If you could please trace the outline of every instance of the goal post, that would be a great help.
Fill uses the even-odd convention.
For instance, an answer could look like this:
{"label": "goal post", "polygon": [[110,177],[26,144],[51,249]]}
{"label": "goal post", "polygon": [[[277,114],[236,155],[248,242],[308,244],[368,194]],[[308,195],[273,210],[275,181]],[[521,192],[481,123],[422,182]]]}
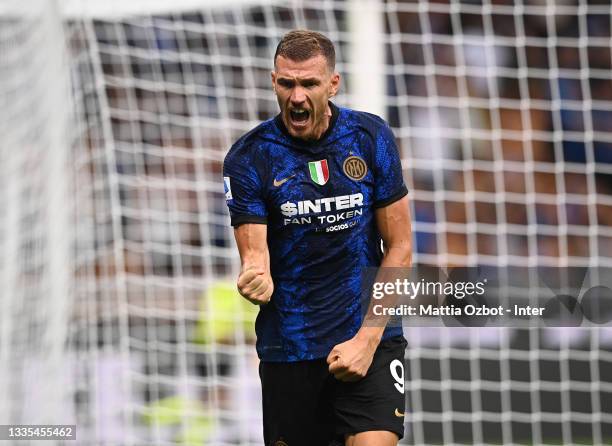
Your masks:
{"label": "goal post", "polygon": [[0,182],[2,209],[0,243],[2,255],[0,274],[2,286],[0,316],[0,360],[3,365],[0,374],[0,388],[4,397],[0,403],[0,418],[3,424],[72,424],[75,415],[69,410],[70,395],[67,391],[69,377],[64,363],[67,353],[66,346],[73,294],[74,272],[73,266],[74,218],[71,196],[74,185],[72,178],[69,123],[71,116],[70,82],[62,19],[57,8],[52,2],[36,1],[26,2],[4,1],[0,8],[0,71],[2,80],[0,88],[0,152],[2,171]]}

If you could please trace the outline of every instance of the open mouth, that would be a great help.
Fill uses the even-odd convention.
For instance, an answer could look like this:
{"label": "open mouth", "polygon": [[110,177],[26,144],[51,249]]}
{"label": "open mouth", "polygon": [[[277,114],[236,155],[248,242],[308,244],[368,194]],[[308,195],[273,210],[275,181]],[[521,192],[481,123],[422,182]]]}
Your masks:
{"label": "open mouth", "polygon": [[291,109],[289,115],[290,113],[290,117],[293,124],[301,125],[305,124],[308,119],[310,114],[308,110],[300,109]]}

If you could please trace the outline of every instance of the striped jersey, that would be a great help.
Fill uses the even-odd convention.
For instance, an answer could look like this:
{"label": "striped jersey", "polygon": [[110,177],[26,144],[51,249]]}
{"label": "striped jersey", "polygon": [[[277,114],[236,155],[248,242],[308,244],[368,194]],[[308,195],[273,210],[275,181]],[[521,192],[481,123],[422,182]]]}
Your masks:
{"label": "striped jersey", "polygon": [[[403,179],[399,153],[391,130],[383,120],[375,115],[337,107],[330,103],[332,114],[328,128],[318,141],[306,141],[292,137],[286,129],[280,115],[261,124],[243,136],[232,146],[225,159],[223,169],[225,196],[233,227],[246,223],[266,224],[274,292],[269,303],[260,307],[256,323],[257,351],[261,360],[288,362],[326,357],[334,346],[353,337],[362,324],[361,291],[363,268],[379,266],[382,259],[381,238],[375,222],[375,210],[393,203],[408,193]],[[401,327],[386,327],[383,339],[402,334]]]}

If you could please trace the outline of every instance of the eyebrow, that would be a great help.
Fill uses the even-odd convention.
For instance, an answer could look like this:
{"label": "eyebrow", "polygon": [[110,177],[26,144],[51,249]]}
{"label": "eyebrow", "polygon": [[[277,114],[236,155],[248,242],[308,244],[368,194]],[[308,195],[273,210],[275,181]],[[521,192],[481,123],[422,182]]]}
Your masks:
{"label": "eyebrow", "polygon": [[[303,79],[298,79],[298,83],[303,84],[301,85],[308,84],[316,84],[320,83],[320,79],[316,78],[301,78]],[[297,81],[293,78],[281,77],[278,77],[277,82],[286,83],[294,83]]]}

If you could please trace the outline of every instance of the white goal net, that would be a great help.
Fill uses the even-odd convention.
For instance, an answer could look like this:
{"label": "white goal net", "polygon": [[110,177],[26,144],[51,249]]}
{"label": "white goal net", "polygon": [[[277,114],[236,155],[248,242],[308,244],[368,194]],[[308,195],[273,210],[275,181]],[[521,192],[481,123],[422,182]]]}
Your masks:
{"label": "white goal net", "polygon": [[[585,267],[597,283],[610,287],[612,278],[598,273],[612,266],[612,14],[608,1],[513,1],[279,0],[201,1],[70,1],[0,0],[0,361],[0,424],[76,424],[78,444],[262,445],[260,398],[253,325],[256,309],[238,297],[234,287],[239,263],[224,200],[221,170],[224,155],[237,137],[279,111],[269,78],[276,43],[293,27],[323,31],[336,45],[339,70],[344,82],[336,103],[383,115],[395,131],[410,194],[414,235],[414,263],[421,265],[499,268]],[[612,441],[612,331],[606,328],[406,328],[406,435],[401,444],[601,444]],[[534,273],[525,286],[538,286]]]}

